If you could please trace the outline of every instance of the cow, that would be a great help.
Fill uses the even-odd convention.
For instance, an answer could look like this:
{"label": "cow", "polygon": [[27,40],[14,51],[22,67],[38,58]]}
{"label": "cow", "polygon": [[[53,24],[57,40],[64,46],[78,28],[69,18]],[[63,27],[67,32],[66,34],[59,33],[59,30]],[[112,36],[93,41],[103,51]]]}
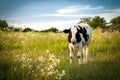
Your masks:
{"label": "cow", "polygon": [[78,64],[81,64],[88,63],[89,48],[92,34],[92,30],[93,31],[91,27],[86,23],[80,23],[78,24],[77,24],[73,26],[69,29],[67,29],[63,30],[64,33],[68,33],[68,37],[69,47],[70,55],[69,53],[70,59],[70,65],[72,62],[73,56],[73,52],[77,47],[78,49],[78,53],[77,54],[78,60]]}

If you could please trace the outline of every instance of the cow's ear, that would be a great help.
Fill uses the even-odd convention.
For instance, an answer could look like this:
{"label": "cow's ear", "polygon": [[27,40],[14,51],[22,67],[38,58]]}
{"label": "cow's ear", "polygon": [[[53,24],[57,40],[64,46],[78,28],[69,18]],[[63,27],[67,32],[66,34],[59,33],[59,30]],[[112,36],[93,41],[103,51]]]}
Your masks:
{"label": "cow's ear", "polygon": [[66,29],[62,31],[65,33],[69,33],[70,31],[70,29]]}

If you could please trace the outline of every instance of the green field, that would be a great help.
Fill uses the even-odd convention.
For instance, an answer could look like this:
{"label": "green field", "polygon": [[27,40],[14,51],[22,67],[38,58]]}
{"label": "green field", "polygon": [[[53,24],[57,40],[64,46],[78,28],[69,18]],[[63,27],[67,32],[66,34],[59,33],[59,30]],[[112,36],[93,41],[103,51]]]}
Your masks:
{"label": "green field", "polygon": [[89,60],[89,64],[80,64],[82,65],[77,64],[77,51],[75,51],[74,56],[73,62],[70,66],[69,61],[69,52],[67,38],[67,34],[61,33],[49,33],[29,32],[25,33],[23,32],[1,32],[0,35],[0,80],[120,80],[120,33],[118,32],[109,32],[101,33],[100,29],[97,29],[93,31],[93,33],[90,48]]}

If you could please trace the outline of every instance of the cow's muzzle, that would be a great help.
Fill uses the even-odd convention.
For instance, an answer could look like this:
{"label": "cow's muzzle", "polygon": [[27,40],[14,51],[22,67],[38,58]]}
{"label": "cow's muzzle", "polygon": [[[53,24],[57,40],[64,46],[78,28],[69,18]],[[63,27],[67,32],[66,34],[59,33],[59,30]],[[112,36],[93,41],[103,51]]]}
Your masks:
{"label": "cow's muzzle", "polygon": [[71,38],[71,43],[74,44],[75,44],[76,40]]}

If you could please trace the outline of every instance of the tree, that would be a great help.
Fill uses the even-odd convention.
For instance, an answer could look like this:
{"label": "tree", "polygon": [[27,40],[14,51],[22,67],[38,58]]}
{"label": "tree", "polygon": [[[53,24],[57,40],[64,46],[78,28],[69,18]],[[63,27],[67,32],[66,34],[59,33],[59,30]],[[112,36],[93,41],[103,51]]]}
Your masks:
{"label": "tree", "polygon": [[101,18],[98,16],[93,17],[95,18],[89,17],[80,18],[80,21],[77,23],[86,22],[94,29],[98,27],[105,28],[106,22],[107,21],[103,18]]}
{"label": "tree", "polygon": [[57,28],[53,27],[50,28],[45,30],[41,30],[41,32],[55,32],[55,33],[59,31]]}
{"label": "tree", "polygon": [[89,25],[93,28],[102,27],[100,28],[105,28],[106,22],[107,21],[103,18],[98,17],[100,16],[95,16],[89,23]]}
{"label": "tree", "polygon": [[0,30],[4,31],[8,30],[8,25],[6,21],[4,20],[0,20]]}
{"label": "tree", "polygon": [[15,32],[19,32],[22,31],[22,28],[18,27],[19,28],[15,27],[14,30]]}
{"label": "tree", "polygon": [[34,30],[30,28],[26,28],[22,31],[25,32],[30,32]]}
{"label": "tree", "polygon": [[110,29],[114,30],[118,30],[120,33],[120,16],[116,17],[112,19],[111,19],[110,23],[112,24],[110,27]]}
{"label": "tree", "polygon": [[114,25],[120,24],[120,16],[114,18],[112,19],[111,19],[110,23],[112,23]]}
{"label": "tree", "polygon": [[79,19],[81,20],[77,23],[86,22],[89,24],[91,22],[92,18],[92,17],[84,17]]}
{"label": "tree", "polygon": [[22,30],[23,29],[19,27],[9,26],[8,29],[9,27],[9,31],[21,32]]}
{"label": "tree", "polygon": [[58,29],[54,27],[52,27],[47,30],[50,32],[58,32]]}

